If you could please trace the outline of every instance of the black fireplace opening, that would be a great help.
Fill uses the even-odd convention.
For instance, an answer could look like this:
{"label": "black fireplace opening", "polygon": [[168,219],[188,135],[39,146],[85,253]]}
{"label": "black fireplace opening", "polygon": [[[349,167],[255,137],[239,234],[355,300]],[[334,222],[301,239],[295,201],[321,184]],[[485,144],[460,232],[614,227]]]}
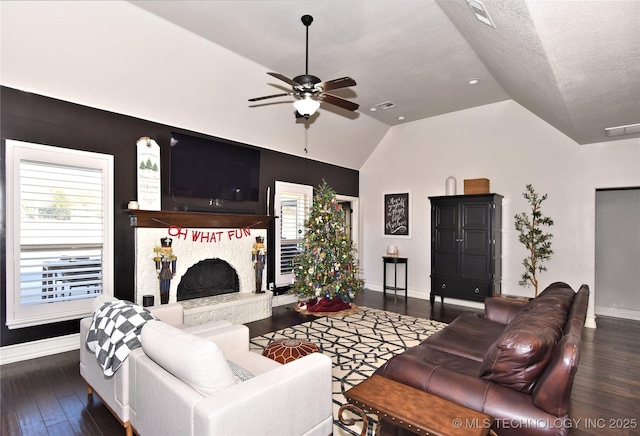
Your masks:
{"label": "black fireplace opening", "polygon": [[182,278],[177,288],[177,301],[187,300],[197,298],[212,296],[230,293],[239,292],[239,278],[235,270],[230,264],[223,260],[216,258],[203,260],[195,264],[188,269]]}

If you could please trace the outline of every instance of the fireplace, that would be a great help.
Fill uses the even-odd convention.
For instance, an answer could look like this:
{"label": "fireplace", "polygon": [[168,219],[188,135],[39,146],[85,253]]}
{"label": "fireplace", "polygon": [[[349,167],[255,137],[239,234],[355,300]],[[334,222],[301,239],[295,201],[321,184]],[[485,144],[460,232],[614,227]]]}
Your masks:
{"label": "fireplace", "polygon": [[200,261],[189,268],[182,277],[177,287],[177,301],[187,300],[235,292],[239,292],[239,278],[234,268],[227,262],[221,259],[215,258]]}
{"label": "fireplace", "polygon": [[[190,297],[178,297],[178,286],[191,268],[203,262],[210,264],[223,262],[213,268],[233,269],[238,278],[230,286],[224,285],[225,290],[242,295],[255,294],[255,272],[252,254],[257,236],[266,239],[269,223],[272,217],[259,215],[243,215],[200,213],[169,211],[128,211],[131,215],[131,224],[135,229],[136,260],[135,273],[135,303],[142,304],[143,295],[154,295],[156,304],[160,304],[160,283],[154,259],[157,254],[153,250],[161,244],[161,238],[172,238],[172,255],[176,257],[174,274],[169,283],[169,303],[200,298],[194,294],[215,291],[197,291],[193,285],[188,285]],[[263,290],[267,289],[266,277],[267,273],[266,268],[264,272]],[[215,283],[207,288],[215,288],[220,286]]]}

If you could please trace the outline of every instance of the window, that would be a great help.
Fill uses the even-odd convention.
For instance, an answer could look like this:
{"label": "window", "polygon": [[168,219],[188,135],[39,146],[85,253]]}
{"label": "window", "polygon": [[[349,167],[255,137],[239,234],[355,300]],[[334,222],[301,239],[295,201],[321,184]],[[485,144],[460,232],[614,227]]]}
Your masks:
{"label": "window", "polygon": [[274,205],[277,216],[275,248],[276,253],[275,266],[275,285],[278,287],[291,285],[293,280],[293,259],[299,252],[306,233],[305,223],[308,217],[313,195],[313,187],[309,186],[276,181]]}
{"label": "window", "polygon": [[7,325],[10,329],[80,318],[90,313],[93,299],[103,293],[113,295],[113,156],[8,140],[6,144],[7,221]]}

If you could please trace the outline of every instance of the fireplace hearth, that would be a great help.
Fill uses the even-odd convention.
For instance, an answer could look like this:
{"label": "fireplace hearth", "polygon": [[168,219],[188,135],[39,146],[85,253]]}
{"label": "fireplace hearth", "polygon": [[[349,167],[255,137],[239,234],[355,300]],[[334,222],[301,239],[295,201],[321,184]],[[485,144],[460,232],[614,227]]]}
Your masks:
{"label": "fireplace hearth", "polygon": [[236,292],[239,292],[239,277],[235,270],[230,264],[223,260],[218,258],[212,258],[203,260],[191,266],[182,277],[177,288],[177,301],[181,301],[224,294]]}

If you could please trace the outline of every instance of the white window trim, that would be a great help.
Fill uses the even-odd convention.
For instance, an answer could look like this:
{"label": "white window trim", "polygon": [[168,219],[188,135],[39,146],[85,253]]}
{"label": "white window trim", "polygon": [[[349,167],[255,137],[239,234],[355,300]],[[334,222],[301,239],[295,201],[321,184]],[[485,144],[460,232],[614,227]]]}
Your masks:
{"label": "white window trim", "polygon": [[[308,208],[305,215],[305,222],[308,217],[313,199],[313,186],[279,181],[275,181],[274,210],[277,216],[281,207],[281,193],[286,192],[303,194],[307,196],[308,200]],[[274,279],[276,287],[288,286],[292,284],[294,277],[293,273],[286,274],[282,274],[280,269],[281,261],[281,246],[282,242],[280,238],[282,219],[276,219],[275,234],[275,270]]]}
{"label": "white window trim", "polygon": [[93,298],[71,301],[67,301],[31,306],[20,305],[20,286],[14,284],[20,281],[20,243],[18,230],[20,223],[20,186],[18,180],[20,161],[24,159],[61,164],[76,164],[87,160],[104,169],[104,182],[103,193],[105,201],[104,208],[104,223],[105,232],[103,240],[103,295],[113,295],[114,259],[114,160],[112,155],[63,148],[11,140],[6,140],[6,211],[7,215],[6,252],[7,289],[6,296],[6,325],[12,329],[82,318],[90,314]]}

